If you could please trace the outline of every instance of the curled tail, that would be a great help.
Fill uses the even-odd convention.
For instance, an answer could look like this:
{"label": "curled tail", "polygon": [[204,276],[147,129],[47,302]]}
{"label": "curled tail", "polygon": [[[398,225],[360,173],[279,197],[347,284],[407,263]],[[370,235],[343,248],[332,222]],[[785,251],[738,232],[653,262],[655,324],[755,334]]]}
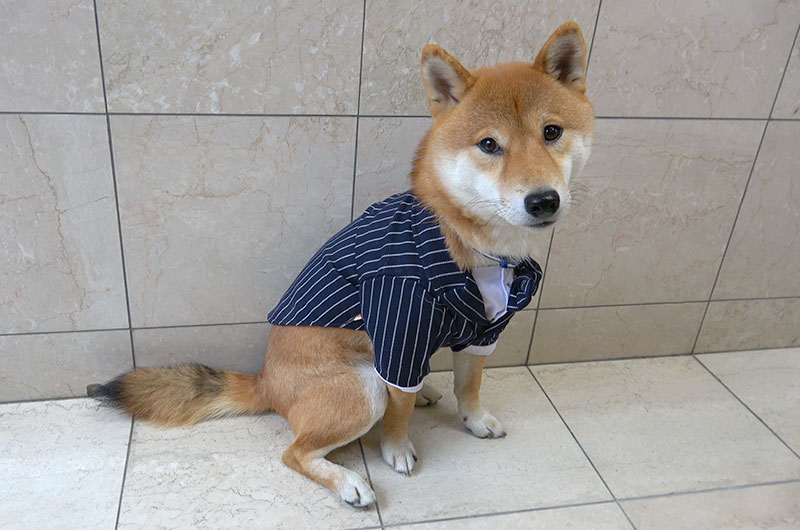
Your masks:
{"label": "curled tail", "polygon": [[213,418],[263,412],[269,409],[266,394],[257,386],[258,375],[218,370],[199,364],[189,364],[165,368],[138,368],[122,375],[103,385],[96,384],[87,386],[87,394],[106,405],[134,415],[139,419],[149,421],[163,427],[171,427],[194,424]]}

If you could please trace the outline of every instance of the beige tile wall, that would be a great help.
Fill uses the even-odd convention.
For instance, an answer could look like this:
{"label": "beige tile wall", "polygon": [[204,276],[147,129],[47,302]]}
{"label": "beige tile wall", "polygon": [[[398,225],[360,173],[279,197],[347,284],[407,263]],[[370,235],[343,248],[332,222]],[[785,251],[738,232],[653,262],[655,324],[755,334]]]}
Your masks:
{"label": "beige tile wall", "polygon": [[[55,0],[33,2],[12,0],[0,3],[0,397],[0,401],[83,394],[85,386],[134,366],[196,361],[243,370],[258,369],[269,332],[266,313],[317,247],[372,202],[407,188],[410,165],[417,143],[430,124],[418,72],[419,51],[427,42],[441,43],[468,66],[532,59],[552,29],[570,18],[581,24],[590,49],[589,92],[597,112],[595,151],[580,180],[579,204],[564,224],[542,235],[533,253],[547,271],[540,295],[513,323],[491,363],[505,365],[777,347],[800,344],[800,166],[795,156],[800,147],[800,5],[796,1],[660,2],[653,0],[571,0],[559,3],[461,0],[391,2],[374,0],[234,2]],[[446,369],[449,355],[434,357],[433,368]]]}

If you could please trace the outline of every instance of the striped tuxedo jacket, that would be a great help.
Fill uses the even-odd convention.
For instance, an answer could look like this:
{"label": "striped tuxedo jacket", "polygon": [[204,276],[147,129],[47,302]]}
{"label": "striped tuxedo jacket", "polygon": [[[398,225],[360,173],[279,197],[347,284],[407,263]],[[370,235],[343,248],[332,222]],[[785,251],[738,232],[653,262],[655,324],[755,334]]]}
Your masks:
{"label": "striped tuxedo jacket", "polygon": [[408,392],[418,391],[429,370],[429,359],[440,347],[450,347],[455,351],[482,354],[490,353],[500,334],[516,312],[526,307],[535,293],[542,275],[539,265],[530,259],[515,267],[505,314],[491,322],[486,317],[480,291],[472,274],[459,269],[449,254],[435,216],[409,191],[391,197],[370,207],[357,219],[334,236],[315,254],[268,316],[268,322],[279,325],[319,326],[366,330],[373,343],[376,371],[385,382]]}

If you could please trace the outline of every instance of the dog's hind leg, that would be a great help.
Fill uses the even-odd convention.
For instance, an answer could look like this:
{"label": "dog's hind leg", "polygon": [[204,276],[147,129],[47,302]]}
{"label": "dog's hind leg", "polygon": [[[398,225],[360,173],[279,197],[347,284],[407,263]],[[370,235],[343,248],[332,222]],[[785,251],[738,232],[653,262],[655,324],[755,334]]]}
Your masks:
{"label": "dog's hind leg", "polygon": [[385,389],[380,381],[374,382],[364,380],[370,376],[363,370],[355,369],[352,373],[339,375],[321,384],[308,392],[306,396],[293,404],[287,415],[291,427],[296,434],[296,438],[283,454],[283,462],[288,466],[337,493],[343,501],[357,507],[367,507],[375,502],[374,492],[365,479],[356,473],[324,458],[332,450],[352,442],[367,432],[383,413],[387,401]]}

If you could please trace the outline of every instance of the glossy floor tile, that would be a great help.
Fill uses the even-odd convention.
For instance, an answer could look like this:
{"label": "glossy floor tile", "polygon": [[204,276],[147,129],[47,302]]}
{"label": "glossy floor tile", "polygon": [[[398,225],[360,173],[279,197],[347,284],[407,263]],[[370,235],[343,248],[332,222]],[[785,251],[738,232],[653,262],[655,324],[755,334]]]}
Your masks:
{"label": "glossy floor tile", "polygon": [[[360,511],[346,506],[334,494],[284,466],[280,457],[293,438],[286,421],[276,414],[262,417],[223,419],[185,428],[160,430],[138,422],[135,426],[119,523],[119,528],[250,528],[359,527],[378,524],[376,510]],[[358,444],[351,444],[333,453],[331,459],[367,477]]]}
{"label": "glossy floor tile", "polygon": [[0,525],[3,529],[44,528],[114,528],[131,425],[131,420],[108,410],[101,410],[91,399],[70,400],[0,405]]}
{"label": "glossy floor tile", "polygon": [[[409,430],[419,458],[411,477],[396,473],[381,460],[377,428],[357,442],[334,451],[329,458],[370,479],[377,494],[378,507],[358,511],[342,503],[337,496],[284,466],[280,457],[294,437],[285,420],[275,414],[210,421],[193,427],[160,430],[131,419],[82,399],[0,404],[0,528],[199,528],[372,528],[389,527],[447,529],[543,528],[616,529],[711,528],[797,528],[800,517],[800,460],[775,434],[794,444],[798,423],[796,398],[800,349],[698,355],[708,370],[692,356],[562,364],[527,368],[486,369],[481,400],[509,432],[504,439],[477,439],[465,430],[457,414],[451,373],[433,373],[427,381],[445,396],[436,405],[414,410]],[[766,428],[753,413],[758,414],[775,433]],[[153,345],[165,338],[149,337]],[[731,388],[729,392],[709,370]]]}
{"label": "glossy floor tile", "polygon": [[758,528],[775,530],[780,529],[796,529],[800,523],[800,482],[675,496],[623,502],[622,506],[639,530],[660,529],[733,529]]}
{"label": "glossy floor tile", "polygon": [[677,357],[533,367],[533,371],[617,498],[660,494],[789,479],[800,479],[800,460],[788,449],[692,357]]}
{"label": "glossy floor tile", "polygon": [[781,437],[796,452],[800,453],[800,348],[701,355],[697,358],[709,369],[755,413]]}
{"label": "glossy floor tile", "polygon": [[365,453],[385,524],[452,517],[610,499],[608,492],[533,379],[525,368],[500,368],[485,371],[482,395],[482,405],[503,424],[509,434],[503,439],[478,439],[467,432],[458,416],[452,389],[452,375],[447,373],[433,374],[427,379],[445,396],[436,406],[417,410],[411,418],[409,436],[416,448],[419,460],[410,478],[396,473],[381,459],[378,434],[375,429],[364,438]]}

